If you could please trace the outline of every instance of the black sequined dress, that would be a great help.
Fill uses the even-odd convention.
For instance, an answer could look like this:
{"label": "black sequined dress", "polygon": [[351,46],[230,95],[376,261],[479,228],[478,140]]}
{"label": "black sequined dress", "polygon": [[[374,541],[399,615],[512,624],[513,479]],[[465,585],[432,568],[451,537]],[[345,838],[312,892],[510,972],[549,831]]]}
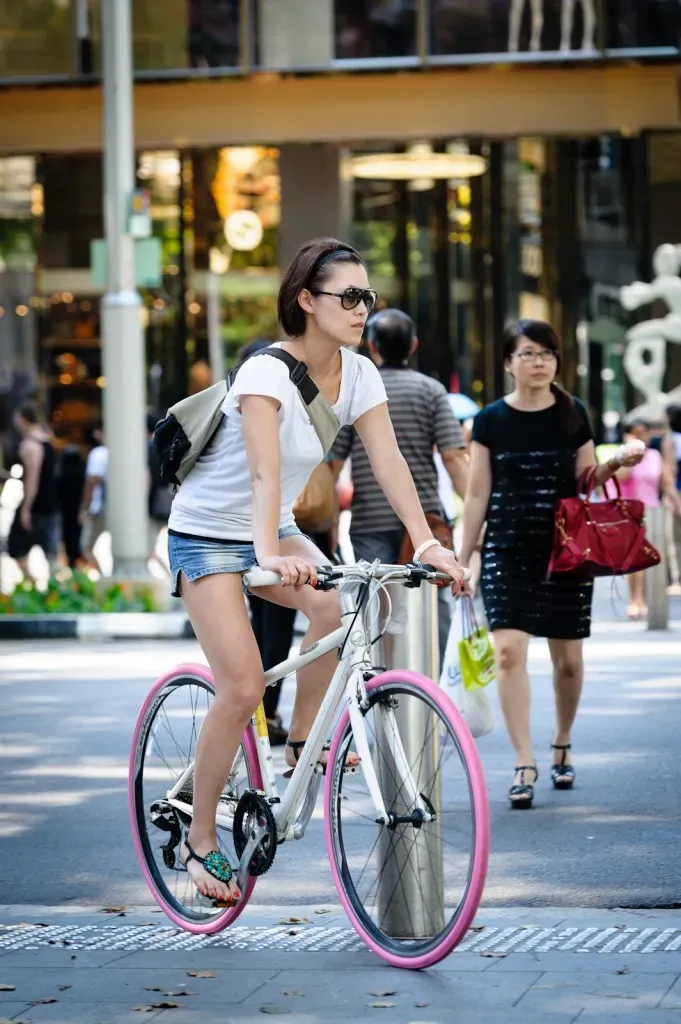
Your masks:
{"label": "black sequined dress", "polygon": [[492,484],[482,556],[481,591],[490,630],[514,629],[539,637],[576,640],[590,635],[593,584],[560,579],[546,580],[546,574],[553,542],[554,512],[557,499],[576,494],[575,464],[577,449],[594,437],[583,404],[575,401],[583,422],[578,431],[570,435],[561,428],[557,406],[536,412],[524,412],[514,409],[503,399],[483,408],[474,421],[473,439],[489,449],[492,469]]}

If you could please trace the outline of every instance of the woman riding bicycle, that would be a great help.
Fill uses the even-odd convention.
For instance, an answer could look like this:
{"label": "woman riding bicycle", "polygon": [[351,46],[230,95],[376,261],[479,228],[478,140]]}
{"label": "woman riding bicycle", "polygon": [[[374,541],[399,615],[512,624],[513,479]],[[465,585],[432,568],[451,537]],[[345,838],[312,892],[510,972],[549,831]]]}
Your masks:
{"label": "woman riding bicycle", "polygon": [[[280,360],[263,356],[244,363],[225,400],[223,421],[210,448],[201,456],[175,498],[169,521],[169,556],[175,595],[182,595],[197,638],[208,661],[215,680],[215,698],[203,724],[196,748],[192,823],[180,854],[200,894],[233,904],[241,897],[226,858],[219,851],[216,829],[216,808],[245,729],[264,693],[263,669],[244,600],[241,574],[255,566],[281,574],[280,586],[259,588],[257,596],[303,612],[310,624],[303,645],[308,646],[340,626],[339,594],[314,590],[317,566],[327,562],[320,550],[294,526],[292,504],[325,454],[286,366]],[[418,558],[427,551],[427,562],[453,578],[456,593],[462,588],[463,571],[452,553],[433,540],[408,468],[396,442],[381,376],[371,361],[357,354],[367,317],[376,303],[361,256],[350,246],[331,238],[312,241],[301,247],[285,273],[278,296],[278,316],[287,339],[279,345],[307,365],[309,373],[342,425],[353,423],[368,453],[377,480],[409,534]],[[292,767],[313,723],[337,662],[333,651],[299,672],[286,757]]]}

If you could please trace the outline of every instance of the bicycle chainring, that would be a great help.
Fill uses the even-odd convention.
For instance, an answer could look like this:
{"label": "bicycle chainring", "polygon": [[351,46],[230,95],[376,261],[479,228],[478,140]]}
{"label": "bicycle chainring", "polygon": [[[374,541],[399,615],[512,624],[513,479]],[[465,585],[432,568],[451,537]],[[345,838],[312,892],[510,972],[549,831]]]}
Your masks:
{"label": "bicycle chainring", "polygon": [[240,859],[249,840],[258,829],[265,828],[266,832],[259,844],[249,864],[249,873],[252,877],[261,875],[268,871],[275,857],[277,846],[277,828],[272,811],[265,798],[252,791],[246,791],[240,799],[234,815],[233,826],[233,839],[237,855]]}

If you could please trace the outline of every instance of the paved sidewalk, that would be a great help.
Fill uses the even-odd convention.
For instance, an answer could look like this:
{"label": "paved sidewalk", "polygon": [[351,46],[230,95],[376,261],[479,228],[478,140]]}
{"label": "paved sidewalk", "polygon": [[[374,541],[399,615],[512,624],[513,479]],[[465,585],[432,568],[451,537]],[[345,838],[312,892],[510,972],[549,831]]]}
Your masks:
{"label": "paved sidewalk", "polygon": [[253,1024],[265,1015],[284,1016],[293,1023],[389,1021],[393,1024],[449,1024],[453,1021],[480,1024],[572,1024],[678,1024],[681,1019],[681,911],[602,911],[523,908],[482,912],[458,951],[431,971],[413,972],[390,969],[360,944],[337,907],[306,907],[304,913],[284,907],[247,909],[234,928],[210,940],[194,937],[170,927],[160,913],[149,909],[125,910],[125,917],[92,912],[92,908],[33,908],[4,908],[0,915],[0,1021],[62,1024],[118,1024],[146,1021],[204,1024],[211,1022]]}

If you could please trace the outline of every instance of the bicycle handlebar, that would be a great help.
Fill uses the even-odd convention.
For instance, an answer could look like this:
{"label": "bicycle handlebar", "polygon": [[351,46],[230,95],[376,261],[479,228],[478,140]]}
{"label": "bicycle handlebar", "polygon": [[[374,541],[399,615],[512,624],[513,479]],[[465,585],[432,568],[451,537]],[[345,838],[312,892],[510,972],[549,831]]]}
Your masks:
{"label": "bicycle handlebar", "polygon": [[[388,565],[384,564],[372,565],[343,565],[318,567],[317,571],[320,581],[331,585],[351,575],[359,576],[364,575],[365,579],[375,578],[380,579],[390,575],[395,577],[395,582],[400,582],[400,573],[404,582],[433,582],[454,583],[452,577],[436,570],[431,566],[412,563],[411,565]],[[255,588],[280,585],[282,576],[278,573],[256,567],[243,574],[244,585],[248,588]],[[470,569],[464,569],[464,583],[472,579]]]}

